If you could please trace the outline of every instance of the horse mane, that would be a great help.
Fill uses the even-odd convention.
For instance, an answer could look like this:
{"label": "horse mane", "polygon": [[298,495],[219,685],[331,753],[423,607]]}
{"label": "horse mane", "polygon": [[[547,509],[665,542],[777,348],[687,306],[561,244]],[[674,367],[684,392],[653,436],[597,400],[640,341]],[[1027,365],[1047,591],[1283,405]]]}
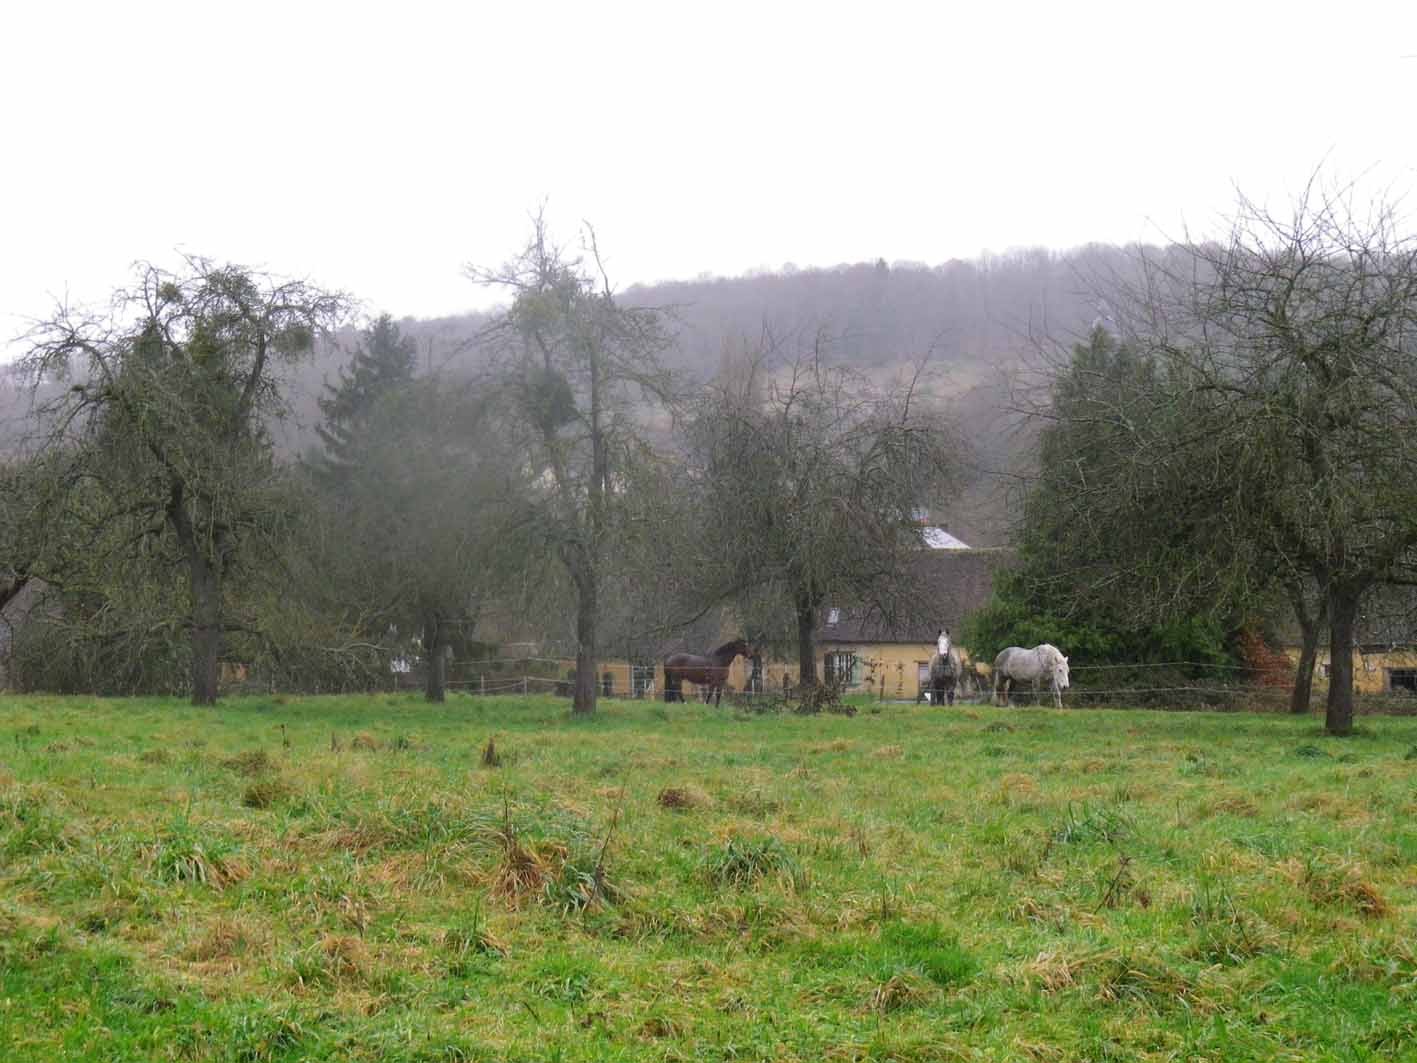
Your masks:
{"label": "horse mane", "polygon": [[710,656],[716,656],[735,646],[747,646],[746,640],[740,637],[731,640],[711,651]]}

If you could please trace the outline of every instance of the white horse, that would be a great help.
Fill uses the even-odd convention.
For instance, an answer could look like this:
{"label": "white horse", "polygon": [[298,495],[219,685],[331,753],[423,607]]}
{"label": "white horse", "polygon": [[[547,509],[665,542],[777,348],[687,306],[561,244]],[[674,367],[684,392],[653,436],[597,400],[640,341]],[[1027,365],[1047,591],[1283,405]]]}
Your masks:
{"label": "white horse", "polygon": [[1048,678],[1057,709],[1062,707],[1061,691],[1069,687],[1069,660],[1054,645],[1044,643],[1031,649],[1010,647],[1000,652],[995,659],[993,669],[996,704],[1008,706],[1009,691],[1013,682],[1022,680],[1031,681],[1036,702],[1041,678]]}
{"label": "white horse", "polygon": [[947,644],[944,654],[936,653],[932,655],[929,665],[929,689],[931,703],[936,705],[943,704],[953,705],[963,672],[961,659],[958,650]]}

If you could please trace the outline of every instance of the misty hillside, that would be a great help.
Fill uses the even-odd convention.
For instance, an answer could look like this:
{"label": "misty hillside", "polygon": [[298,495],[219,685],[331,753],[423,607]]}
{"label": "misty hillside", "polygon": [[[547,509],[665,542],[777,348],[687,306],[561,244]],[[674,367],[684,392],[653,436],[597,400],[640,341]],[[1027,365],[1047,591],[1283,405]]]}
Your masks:
{"label": "misty hillside", "polygon": [[[1082,335],[1102,311],[1096,298],[1086,295],[1087,277],[1102,275],[1125,262],[1126,252],[1114,246],[1094,245],[1068,252],[1031,249],[938,265],[876,262],[821,269],[793,269],[733,278],[707,278],[630,287],[620,294],[625,303],[669,309],[676,324],[676,342],[665,358],[671,368],[707,380],[730,356],[759,349],[769,335],[795,349],[820,337],[826,358],[879,375],[905,371],[928,354],[927,387],[949,400],[972,447],[973,485],[935,518],[972,545],[998,545],[1006,541],[1006,492],[1024,442],[1007,410],[1007,375],[1025,362],[1042,336],[1065,342]],[[294,372],[290,392],[292,418],[277,431],[283,450],[300,454],[316,442],[317,398],[326,380],[334,381],[358,340],[351,328]],[[471,315],[429,320],[403,319],[399,326],[417,339],[424,371],[472,371],[480,360],[476,336],[487,317]],[[30,395],[0,372],[0,445],[13,446],[22,433]]]}

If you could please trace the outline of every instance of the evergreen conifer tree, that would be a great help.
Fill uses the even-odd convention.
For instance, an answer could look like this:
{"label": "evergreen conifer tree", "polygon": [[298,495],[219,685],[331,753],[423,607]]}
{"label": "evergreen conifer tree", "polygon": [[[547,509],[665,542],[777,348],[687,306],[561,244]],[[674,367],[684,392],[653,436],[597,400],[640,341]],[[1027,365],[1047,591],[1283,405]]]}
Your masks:
{"label": "evergreen conifer tree", "polygon": [[389,314],[383,314],[363,332],[360,345],[348,366],[341,369],[338,384],[326,383],[326,394],[317,400],[325,422],[316,428],[325,451],[314,463],[318,476],[328,485],[341,484],[347,481],[351,469],[360,463],[360,450],[366,444],[371,419],[379,403],[387,396],[403,388],[413,380],[416,361],[416,343],[412,337],[404,335]]}

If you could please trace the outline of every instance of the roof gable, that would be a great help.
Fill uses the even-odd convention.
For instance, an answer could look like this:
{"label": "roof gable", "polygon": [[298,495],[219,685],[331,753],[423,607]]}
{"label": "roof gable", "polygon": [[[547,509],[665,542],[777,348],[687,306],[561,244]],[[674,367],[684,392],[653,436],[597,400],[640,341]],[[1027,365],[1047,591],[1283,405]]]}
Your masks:
{"label": "roof gable", "polygon": [[[877,611],[865,606],[834,602],[828,603],[816,632],[819,642],[872,642],[933,643],[940,629],[957,630],[967,615],[984,606],[991,597],[995,574],[1013,563],[1015,556],[1012,550],[1001,548],[974,549],[953,548],[921,550],[910,562],[911,583],[917,590],[903,617],[892,625]],[[831,623],[834,610],[837,621]]]}

